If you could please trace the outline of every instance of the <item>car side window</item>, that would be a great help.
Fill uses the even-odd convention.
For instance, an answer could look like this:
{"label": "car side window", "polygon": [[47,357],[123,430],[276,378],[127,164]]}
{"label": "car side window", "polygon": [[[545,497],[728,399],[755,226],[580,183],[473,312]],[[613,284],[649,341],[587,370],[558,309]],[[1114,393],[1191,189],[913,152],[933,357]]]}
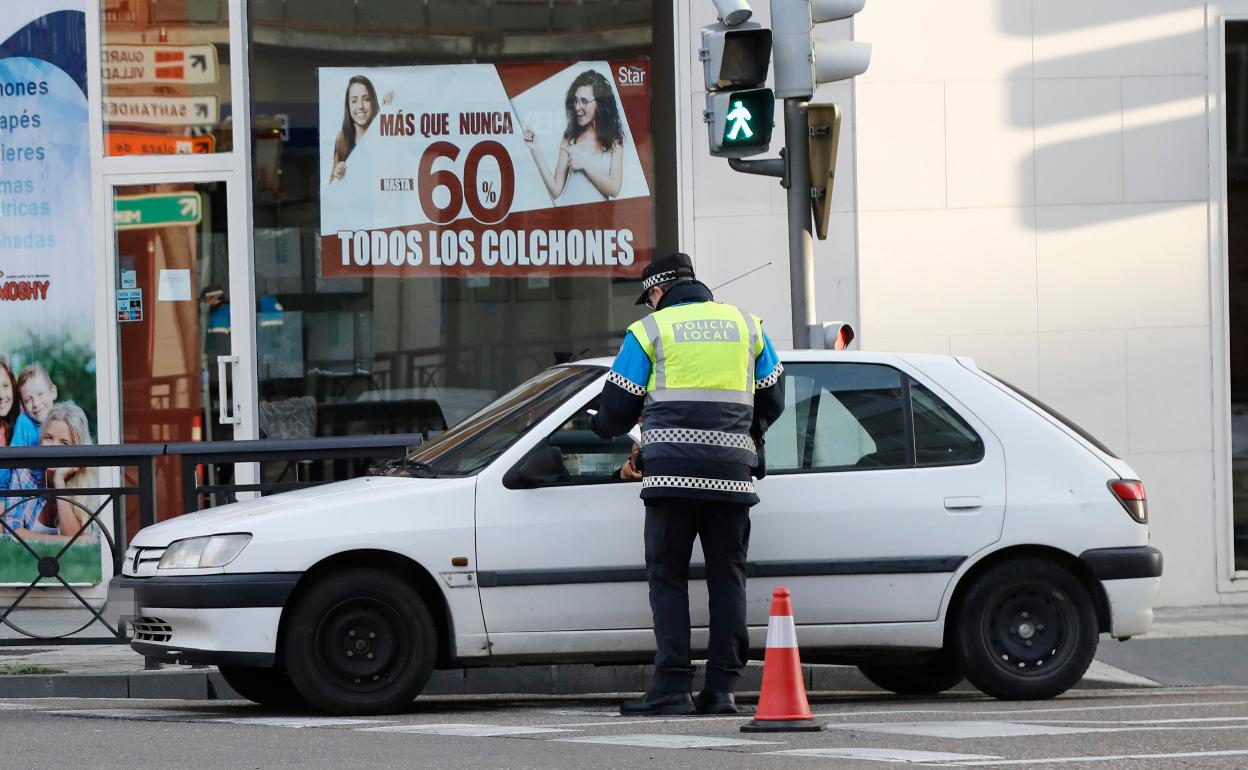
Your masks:
{"label": "car side window", "polygon": [[619,480],[619,469],[629,457],[635,446],[631,438],[625,436],[612,439],[602,439],[590,429],[590,412],[583,408],[548,437],[548,443],[560,450],[569,479],[565,484],[605,483]]}
{"label": "car side window", "polygon": [[911,463],[906,418],[903,375],[897,370],[885,365],[840,363],[792,363],[785,367],[786,410],[765,436],[768,473],[908,467]]}
{"label": "car side window", "polygon": [[915,456],[916,464],[922,466],[976,463],[984,457],[984,445],[982,440],[962,418],[928,389],[917,382],[911,381],[910,388],[914,426]]}

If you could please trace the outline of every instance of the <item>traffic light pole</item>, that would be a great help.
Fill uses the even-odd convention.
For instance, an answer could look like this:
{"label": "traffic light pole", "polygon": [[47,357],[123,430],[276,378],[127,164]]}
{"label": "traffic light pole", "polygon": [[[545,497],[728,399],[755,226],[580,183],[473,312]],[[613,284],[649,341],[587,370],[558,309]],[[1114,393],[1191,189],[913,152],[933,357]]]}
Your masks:
{"label": "traffic light pole", "polygon": [[793,342],[794,349],[807,349],[812,347],[811,335],[816,323],[814,252],[812,224],[811,191],[812,187],[808,145],[809,131],[806,112],[806,100],[788,97],[784,103],[785,144],[787,207]]}

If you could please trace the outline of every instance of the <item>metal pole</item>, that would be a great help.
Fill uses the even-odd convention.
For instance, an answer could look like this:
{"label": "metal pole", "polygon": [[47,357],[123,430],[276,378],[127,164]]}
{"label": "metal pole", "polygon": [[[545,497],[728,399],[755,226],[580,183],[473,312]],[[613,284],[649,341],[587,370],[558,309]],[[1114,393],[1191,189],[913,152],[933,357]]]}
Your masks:
{"label": "metal pole", "polygon": [[806,101],[796,98],[784,99],[785,157],[787,164],[787,202],[793,337],[793,347],[798,350],[811,348],[811,332],[816,323],[814,275],[814,249],[812,227],[811,192]]}

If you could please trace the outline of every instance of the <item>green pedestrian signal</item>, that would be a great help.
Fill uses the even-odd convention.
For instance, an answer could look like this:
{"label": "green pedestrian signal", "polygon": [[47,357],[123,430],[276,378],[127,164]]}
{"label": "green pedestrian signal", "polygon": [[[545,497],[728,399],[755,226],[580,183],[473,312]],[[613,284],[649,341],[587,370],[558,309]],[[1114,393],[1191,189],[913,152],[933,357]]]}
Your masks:
{"label": "green pedestrian signal", "polygon": [[708,95],[709,109],[707,119],[711,126],[712,154],[730,157],[739,157],[765,151],[769,148],[774,124],[775,99],[772,89],[760,88],[722,92]]}
{"label": "green pedestrian signal", "polygon": [[732,103],[733,109],[725,116],[730,123],[729,130],[726,139],[730,141],[737,141],[740,136],[744,141],[752,138],[754,133],[749,124],[753,120],[753,116],[740,100]]}

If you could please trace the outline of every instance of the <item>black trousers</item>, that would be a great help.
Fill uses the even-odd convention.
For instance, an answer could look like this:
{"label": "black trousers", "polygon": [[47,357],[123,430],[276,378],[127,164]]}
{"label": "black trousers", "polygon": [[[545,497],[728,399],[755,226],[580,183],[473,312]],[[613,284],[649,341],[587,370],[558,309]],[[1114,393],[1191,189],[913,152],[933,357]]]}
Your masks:
{"label": "black trousers", "polygon": [[646,501],[645,550],[656,646],[654,690],[665,692],[690,692],[695,669],[691,663],[690,620],[688,590],[689,566],[694,539],[699,538],[704,552],[709,598],[709,641],[705,689],[717,692],[732,692],[747,659],[749,647],[746,620],[746,560],[750,530],[749,505],[672,498]]}

